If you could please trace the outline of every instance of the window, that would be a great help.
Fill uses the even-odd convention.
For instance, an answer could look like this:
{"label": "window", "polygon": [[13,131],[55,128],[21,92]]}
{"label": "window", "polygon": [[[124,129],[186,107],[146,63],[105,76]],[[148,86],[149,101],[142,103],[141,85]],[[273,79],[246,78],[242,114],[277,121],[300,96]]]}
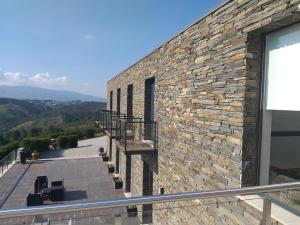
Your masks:
{"label": "window", "polygon": [[119,87],[117,90],[117,114],[120,115],[120,110],[121,96],[121,90]]}
{"label": "window", "polygon": [[113,91],[110,91],[110,111],[114,110],[113,109]]}
{"label": "window", "polygon": [[[262,116],[261,149],[260,184],[268,184],[292,182],[300,180],[300,85],[300,75],[298,67],[300,56],[300,23],[270,34],[266,36],[265,66],[263,95],[262,104],[263,108]],[[300,202],[300,192],[296,190],[295,191],[283,192],[274,197],[281,203],[289,200],[288,206],[298,210],[300,209],[300,205],[295,202]]]}
{"label": "window", "polygon": [[127,115],[129,118],[133,116],[133,85],[131,84],[132,85],[128,85],[127,90]]}

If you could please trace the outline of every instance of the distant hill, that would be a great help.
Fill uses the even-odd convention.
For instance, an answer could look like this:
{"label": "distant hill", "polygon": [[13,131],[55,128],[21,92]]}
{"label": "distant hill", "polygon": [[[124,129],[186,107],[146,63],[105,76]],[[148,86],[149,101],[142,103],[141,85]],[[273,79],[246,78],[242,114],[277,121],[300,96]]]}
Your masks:
{"label": "distant hill", "polygon": [[34,122],[35,124],[40,126],[45,125],[55,125],[63,123],[70,123],[90,120],[91,121],[95,121],[96,110],[105,108],[106,103],[96,102],[82,102],[78,101],[68,102],[48,101],[38,100],[20,100],[4,98],[0,98],[0,132],[6,132],[15,127],[23,127],[24,122],[28,128],[28,124]]}
{"label": "distant hill", "polygon": [[24,99],[29,100],[43,100],[64,101],[86,101],[103,102],[107,101],[103,98],[99,98],[99,97],[82,94],[75,92],[71,91],[55,90],[41,88],[28,86],[0,86],[0,98]]}

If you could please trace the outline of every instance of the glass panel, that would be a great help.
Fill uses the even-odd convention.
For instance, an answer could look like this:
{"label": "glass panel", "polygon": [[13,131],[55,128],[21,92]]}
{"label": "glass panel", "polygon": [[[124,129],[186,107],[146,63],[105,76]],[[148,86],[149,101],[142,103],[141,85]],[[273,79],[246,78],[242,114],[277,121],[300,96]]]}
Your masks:
{"label": "glass panel", "polygon": [[266,64],[267,86],[267,110],[293,110],[300,111],[300,103],[299,99],[300,93],[299,85],[300,81],[299,70],[300,46],[300,24],[298,24],[267,35],[267,46],[266,44],[267,52],[266,58],[267,60]]}
{"label": "glass panel", "polygon": [[[270,180],[269,178],[271,184],[293,182],[300,181],[300,116],[300,112],[288,111],[272,111],[272,131],[271,140],[270,163]],[[274,196],[277,200],[294,208],[300,211],[300,192],[291,190],[289,191],[281,192],[277,195]]]}

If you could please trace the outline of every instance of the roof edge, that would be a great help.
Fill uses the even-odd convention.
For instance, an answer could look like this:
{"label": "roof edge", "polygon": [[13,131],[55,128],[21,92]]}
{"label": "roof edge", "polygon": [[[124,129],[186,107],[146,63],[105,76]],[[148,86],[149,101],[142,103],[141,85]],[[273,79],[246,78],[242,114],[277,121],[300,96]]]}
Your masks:
{"label": "roof edge", "polygon": [[140,62],[144,59],[146,58],[162,47],[167,44],[178,36],[185,32],[187,30],[201,21],[224,6],[230,2],[235,0],[225,0],[225,1],[220,3],[215,7],[202,15],[202,16],[179,32],[173,36],[162,43],[157,46],[159,47],[157,47],[141,58],[139,59],[135,62],[125,69],[118,73],[109,80],[107,82],[114,80],[116,78]]}

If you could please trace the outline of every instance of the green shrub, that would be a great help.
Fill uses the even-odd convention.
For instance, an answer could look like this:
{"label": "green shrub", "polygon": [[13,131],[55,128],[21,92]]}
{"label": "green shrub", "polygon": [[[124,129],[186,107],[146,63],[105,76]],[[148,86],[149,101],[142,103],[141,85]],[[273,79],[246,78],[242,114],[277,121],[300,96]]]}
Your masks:
{"label": "green shrub", "polygon": [[32,151],[35,150],[39,151],[37,152],[41,152],[49,149],[50,139],[48,138],[25,138],[24,140],[23,138],[23,143],[22,143],[24,148]]}
{"label": "green shrub", "polygon": [[74,148],[78,146],[78,136],[76,135],[64,135],[66,136],[62,136],[58,137],[57,142],[60,148],[64,149],[65,148]]}
{"label": "green shrub", "polygon": [[78,136],[76,135],[70,135],[68,136],[67,137],[68,141],[68,145],[70,148],[74,148],[78,147]]}
{"label": "green shrub", "polygon": [[93,128],[87,128],[85,131],[85,137],[87,138],[91,138],[95,137],[96,130]]}
{"label": "green shrub", "polygon": [[82,139],[84,135],[82,131],[80,130],[68,130],[65,132],[65,136],[73,135],[72,136],[74,135],[78,137],[76,138]]}
{"label": "green shrub", "polygon": [[20,147],[18,142],[12,142],[12,143],[2,146],[1,145],[0,152],[0,159],[4,158],[7,155],[14,150],[18,149]]}
{"label": "green shrub", "polygon": [[68,147],[68,141],[67,136],[59,136],[57,139],[57,143],[59,147],[63,149]]}

